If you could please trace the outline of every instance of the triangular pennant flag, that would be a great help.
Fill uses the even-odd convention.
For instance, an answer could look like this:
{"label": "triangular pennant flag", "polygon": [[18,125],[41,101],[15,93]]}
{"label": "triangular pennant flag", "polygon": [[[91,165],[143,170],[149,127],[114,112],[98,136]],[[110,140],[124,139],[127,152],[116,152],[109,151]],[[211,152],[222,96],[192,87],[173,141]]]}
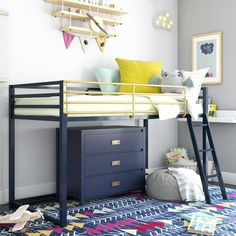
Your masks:
{"label": "triangular pennant flag", "polygon": [[96,209],[92,212],[95,214],[104,214],[107,213]]}
{"label": "triangular pennant flag", "polygon": [[71,225],[81,228],[83,228],[84,224],[85,223],[80,223],[72,222]]}
{"label": "triangular pennant flag", "polygon": [[66,49],[68,49],[75,36],[64,31],[61,33],[63,33],[63,37]]}
{"label": "triangular pennant flag", "polygon": [[65,228],[66,230],[71,231],[75,228],[73,227],[75,226],[69,225],[66,227]]}
{"label": "triangular pennant flag", "polygon": [[44,235],[49,236],[50,236],[50,234],[54,231],[50,230],[41,230],[37,231]]}
{"label": "triangular pennant flag", "polygon": [[88,218],[88,216],[78,213],[74,216],[77,218]]}
{"label": "triangular pennant flag", "polygon": [[108,37],[100,37],[96,38],[96,41],[101,52],[104,52],[106,42],[107,38]]}
{"label": "triangular pennant flag", "polygon": [[137,230],[135,229],[120,229],[123,231],[132,235],[137,235]]}
{"label": "triangular pennant flag", "polygon": [[89,43],[89,42],[88,38],[85,38],[81,36],[77,36],[79,37],[79,42],[80,40],[81,47],[84,53],[86,53],[86,49]]}

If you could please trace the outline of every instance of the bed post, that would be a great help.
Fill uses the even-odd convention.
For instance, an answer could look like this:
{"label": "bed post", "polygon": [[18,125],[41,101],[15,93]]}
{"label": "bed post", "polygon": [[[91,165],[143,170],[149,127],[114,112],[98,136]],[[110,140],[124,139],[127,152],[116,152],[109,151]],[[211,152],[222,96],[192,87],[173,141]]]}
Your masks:
{"label": "bed post", "polygon": [[143,123],[144,121],[145,133],[145,168],[148,169],[148,132],[149,124],[148,119],[144,119]]}
{"label": "bed post", "polygon": [[15,128],[14,109],[14,100],[15,90],[13,86],[11,84],[9,87],[9,203],[10,207],[13,207],[14,206],[15,198]]}
{"label": "bed post", "polygon": [[67,117],[64,113],[64,106],[63,108],[64,101],[64,97],[63,99],[64,93],[64,84],[62,80],[60,83],[60,115],[59,136],[59,187],[59,194],[60,212],[60,216],[59,223],[61,227],[65,227],[67,224]]}

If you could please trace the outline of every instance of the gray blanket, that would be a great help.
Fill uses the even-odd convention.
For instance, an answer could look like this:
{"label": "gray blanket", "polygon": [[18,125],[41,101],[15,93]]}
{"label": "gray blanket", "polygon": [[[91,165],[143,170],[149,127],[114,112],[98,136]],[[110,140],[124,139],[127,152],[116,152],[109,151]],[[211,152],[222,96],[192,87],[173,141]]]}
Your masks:
{"label": "gray blanket", "polygon": [[205,200],[204,195],[202,188],[202,184],[199,175],[191,169],[183,168],[175,168],[169,167],[171,168],[168,168],[170,174],[172,174],[176,179],[178,183],[179,189],[180,194],[183,201],[189,202],[196,201],[203,201]]}

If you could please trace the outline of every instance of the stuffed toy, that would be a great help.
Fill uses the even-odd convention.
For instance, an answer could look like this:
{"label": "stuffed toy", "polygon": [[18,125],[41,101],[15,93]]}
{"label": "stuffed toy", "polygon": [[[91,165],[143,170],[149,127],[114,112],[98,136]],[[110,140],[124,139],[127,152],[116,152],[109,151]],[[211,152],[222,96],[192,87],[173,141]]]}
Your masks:
{"label": "stuffed toy", "polygon": [[[192,79],[190,77],[186,79],[184,79],[183,73],[179,71],[173,72],[168,72],[162,71],[162,79],[156,76],[151,77],[149,84],[153,84],[168,85],[184,86],[188,88],[193,88],[194,86]],[[183,93],[183,89],[179,88],[163,87],[161,89],[162,93],[178,93],[182,94]]]}

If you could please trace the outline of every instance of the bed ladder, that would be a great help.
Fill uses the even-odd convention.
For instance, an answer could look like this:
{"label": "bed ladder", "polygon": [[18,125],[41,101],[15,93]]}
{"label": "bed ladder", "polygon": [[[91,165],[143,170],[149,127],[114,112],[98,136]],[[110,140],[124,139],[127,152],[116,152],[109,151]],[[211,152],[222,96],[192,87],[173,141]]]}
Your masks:
{"label": "bed ladder", "polygon": [[[195,124],[193,123],[191,115],[187,115],[187,120],[188,126],[190,133],[194,151],[202,184],[205,197],[206,203],[211,204],[211,201],[209,193],[208,184],[208,179],[210,178],[217,177],[221,192],[222,198],[226,200],[227,200],[227,196],[224,183],[217,156],[216,151],[214,144],[210,125],[208,119],[208,111],[207,113],[208,107],[208,95],[207,88],[203,88],[203,107],[202,122],[199,124]],[[207,153],[211,152],[214,165],[215,166],[216,174],[214,174],[208,175],[208,162]],[[202,149],[199,149],[194,128],[197,127],[202,127]],[[208,139],[209,147],[208,147],[207,143],[207,139]],[[202,159],[201,161],[201,157],[200,153],[202,153]]]}

